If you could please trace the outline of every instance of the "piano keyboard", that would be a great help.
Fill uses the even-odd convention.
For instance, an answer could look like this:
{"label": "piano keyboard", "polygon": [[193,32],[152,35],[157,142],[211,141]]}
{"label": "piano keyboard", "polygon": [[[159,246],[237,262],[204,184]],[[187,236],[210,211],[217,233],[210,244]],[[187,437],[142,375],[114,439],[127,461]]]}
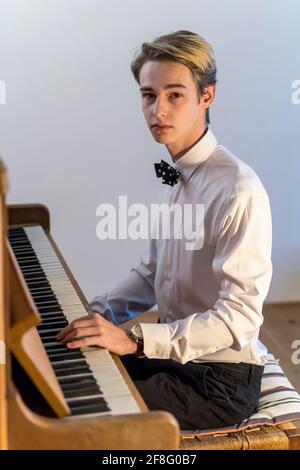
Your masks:
{"label": "piano keyboard", "polygon": [[72,321],[87,314],[87,312],[42,227],[38,225],[9,228],[9,240],[14,253],[29,290],[41,317],[42,323],[36,327],[40,337],[71,412],[71,416],[91,416],[114,415],[137,413],[141,411],[113,359],[107,350],[95,347],[90,347],[73,350],[67,348],[55,338],[58,332]]}

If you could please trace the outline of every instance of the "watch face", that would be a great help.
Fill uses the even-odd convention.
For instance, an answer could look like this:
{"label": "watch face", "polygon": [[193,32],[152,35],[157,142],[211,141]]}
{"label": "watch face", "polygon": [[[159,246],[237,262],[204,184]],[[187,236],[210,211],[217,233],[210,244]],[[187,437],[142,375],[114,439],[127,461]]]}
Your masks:
{"label": "watch face", "polygon": [[141,324],[136,324],[132,327],[131,332],[138,338],[143,338],[143,334],[142,329],[140,325]]}

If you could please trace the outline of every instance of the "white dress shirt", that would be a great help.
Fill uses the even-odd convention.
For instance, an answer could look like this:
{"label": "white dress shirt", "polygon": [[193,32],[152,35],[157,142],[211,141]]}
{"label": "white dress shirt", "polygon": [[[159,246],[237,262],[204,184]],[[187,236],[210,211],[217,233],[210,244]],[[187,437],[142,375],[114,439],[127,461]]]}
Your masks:
{"label": "white dress shirt", "polygon": [[204,234],[202,249],[187,250],[186,239],[151,239],[147,250],[126,278],[109,292],[92,300],[91,305],[93,310],[100,313],[107,319],[118,325],[136,316],[157,304],[160,315],[160,324],[141,324],[144,340],[144,352],[148,358],[172,359],[183,364],[188,361],[201,362],[243,362],[265,365],[267,351],[264,345],[258,340],[259,330],[263,321],[262,306],[268,292],[272,275],[271,251],[272,239],[271,216],[268,196],[260,180],[253,169],[230,153],[224,146],[218,144],[210,128],[205,135],[173,165],[182,174],[174,186],[163,185],[163,202],[170,204],[204,204],[204,214],[201,230]]}

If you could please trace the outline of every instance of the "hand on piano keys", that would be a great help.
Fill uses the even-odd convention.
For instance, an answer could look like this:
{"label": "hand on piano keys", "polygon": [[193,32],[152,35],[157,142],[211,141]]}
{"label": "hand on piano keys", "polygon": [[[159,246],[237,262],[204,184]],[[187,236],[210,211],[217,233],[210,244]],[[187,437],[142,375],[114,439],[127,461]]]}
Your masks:
{"label": "hand on piano keys", "polygon": [[[91,311],[87,304],[82,302],[61,261],[42,227],[38,225],[9,228],[9,241],[23,275],[28,288],[40,316],[41,322],[37,327],[39,336],[72,415],[81,416],[94,415],[135,413],[140,411],[136,401],[122,376],[114,359],[108,350],[104,347],[91,346],[92,342],[86,347],[76,346],[76,350],[56,338],[57,334],[72,324],[71,331],[76,322],[91,321]],[[106,332],[110,331],[119,332],[118,340],[114,335],[114,341],[121,343],[129,341],[125,336],[125,331],[108,322],[97,313],[97,322],[107,325]],[[87,344],[88,339],[80,338]]]}
{"label": "hand on piano keys", "polygon": [[110,322],[103,318],[100,314],[94,312],[90,314],[83,316],[73,321],[59,332],[56,337],[58,341],[65,343],[68,348],[72,349],[90,346],[96,346],[104,348],[120,356],[136,353],[137,347],[136,342],[129,337],[124,329],[114,325]]}

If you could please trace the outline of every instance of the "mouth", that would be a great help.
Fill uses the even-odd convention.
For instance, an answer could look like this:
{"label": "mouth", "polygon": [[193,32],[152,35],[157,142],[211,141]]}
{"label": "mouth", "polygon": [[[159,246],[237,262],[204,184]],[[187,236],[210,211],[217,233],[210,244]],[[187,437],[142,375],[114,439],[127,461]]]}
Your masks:
{"label": "mouth", "polygon": [[160,132],[169,130],[173,128],[173,126],[163,125],[153,125],[152,128],[153,128],[155,132]]}

